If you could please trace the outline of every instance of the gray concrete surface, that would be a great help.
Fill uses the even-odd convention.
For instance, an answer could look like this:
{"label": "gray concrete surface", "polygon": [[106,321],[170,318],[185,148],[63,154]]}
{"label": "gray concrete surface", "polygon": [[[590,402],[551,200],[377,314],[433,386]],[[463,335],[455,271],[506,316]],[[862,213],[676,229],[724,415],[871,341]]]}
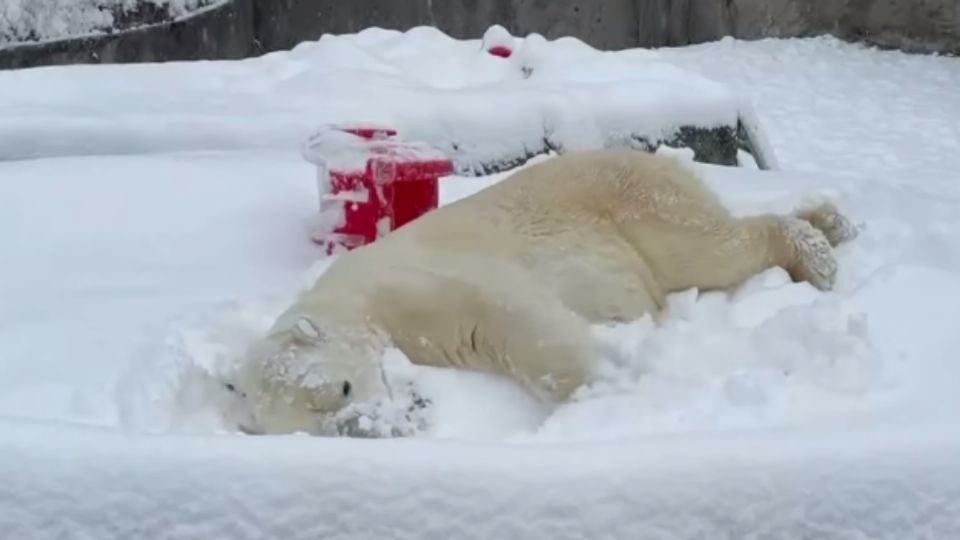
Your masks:
{"label": "gray concrete surface", "polygon": [[517,36],[535,32],[554,38],[570,35],[579,37],[599,48],[616,49],[636,47],[638,39],[636,0],[257,0],[256,32],[259,49],[264,51],[286,49],[306,39],[316,39],[323,33],[350,33],[372,26],[403,29],[418,25],[434,25],[456,38],[477,38],[493,24],[501,24]]}
{"label": "gray concrete surface", "polygon": [[243,58],[253,53],[253,0],[232,0],[220,6],[204,10],[189,18],[174,22],[154,25],[108,35],[86,37],[41,43],[28,43],[0,49],[0,69],[4,69],[66,64],[142,62],[220,58]]}
{"label": "gray concrete surface", "polygon": [[917,52],[942,52],[960,55],[960,0],[847,0],[847,9],[842,15],[840,23],[841,36],[850,39],[863,39],[883,46]]}

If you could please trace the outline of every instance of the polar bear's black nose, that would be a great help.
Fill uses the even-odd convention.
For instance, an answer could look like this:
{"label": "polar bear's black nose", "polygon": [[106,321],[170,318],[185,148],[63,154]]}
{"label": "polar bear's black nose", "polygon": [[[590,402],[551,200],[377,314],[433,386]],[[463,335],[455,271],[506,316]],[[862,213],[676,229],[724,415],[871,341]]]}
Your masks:
{"label": "polar bear's black nose", "polygon": [[239,391],[234,384],[230,383],[224,383],[224,385],[223,385],[226,390],[230,392],[235,393],[244,398],[246,397],[246,393],[244,392]]}
{"label": "polar bear's black nose", "polygon": [[352,388],[350,382],[348,381],[344,381],[343,384],[342,389],[342,393],[344,397],[348,397],[350,393]]}

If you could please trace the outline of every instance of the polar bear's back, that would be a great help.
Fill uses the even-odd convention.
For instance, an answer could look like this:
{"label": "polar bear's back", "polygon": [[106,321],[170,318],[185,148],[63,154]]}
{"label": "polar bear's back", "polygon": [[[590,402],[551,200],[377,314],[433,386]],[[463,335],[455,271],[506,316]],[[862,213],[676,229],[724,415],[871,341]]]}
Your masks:
{"label": "polar bear's back", "polygon": [[555,291],[567,306],[590,319],[629,318],[655,308],[662,300],[661,273],[667,272],[655,264],[691,231],[707,229],[729,219],[729,214],[699,180],[673,159],[638,151],[601,150],[568,154],[526,167],[491,187],[424,215],[350,257],[352,264],[342,266],[344,278],[356,282],[360,273],[371,273],[371,281],[381,279],[383,266],[414,268],[485,284],[505,268],[518,267],[534,278],[534,284]]}
{"label": "polar bear's back", "polygon": [[[654,155],[646,152],[626,150],[595,150],[564,155],[520,170],[508,179],[479,194],[478,200],[488,197],[493,199],[513,201],[517,205],[540,206],[598,214],[613,218],[635,219],[639,212],[674,212],[677,206],[694,205],[705,211],[727,213],[721,204],[696,176],[673,158]],[[510,215],[523,215],[513,210]]]}
{"label": "polar bear's back", "polygon": [[590,241],[592,233],[606,237],[625,223],[632,227],[644,222],[671,222],[696,216],[726,220],[730,214],[698,178],[672,158],[632,150],[594,150],[563,155],[521,169],[502,181],[479,192],[433,211],[392,234],[396,240],[409,241],[411,236],[438,247],[455,242],[474,251],[491,249],[503,253],[516,249],[527,250],[531,240],[539,242],[571,233],[582,237],[578,244]]}
{"label": "polar bear's back", "polygon": [[[590,365],[582,348],[588,344],[587,322],[630,321],[659,310],[670,287],[669,276],[684,268],[710,267],[684,259],[683,253],[708,253],[717,235],[701,234],[704,224],[729,220],[728,213],[699,181],[674,161],[637,151],[597,151],[565,155],[521,169],[499,183],[463,199],[430,212],[376,241],[341,256],[291,310],[330,323],[366,325],[382,329],[403,352],[420,363],[485,369],[536,378],[546,373],[560,374],[560,380],[577,381]],[[576,385],[566,383],[559,387],[561,395]]]}

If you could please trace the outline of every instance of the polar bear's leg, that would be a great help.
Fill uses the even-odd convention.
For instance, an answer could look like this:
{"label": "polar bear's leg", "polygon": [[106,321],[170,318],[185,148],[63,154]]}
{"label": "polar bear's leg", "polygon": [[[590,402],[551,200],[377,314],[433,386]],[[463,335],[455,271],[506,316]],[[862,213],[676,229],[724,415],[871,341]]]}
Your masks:
{"label": "polar bear's leg", "polygon": [[496,373],[518,380],[542,399],[563,400],[586,381],[591,372],[593,343],[588,322],[565,306],[555,292],[510,272],[497,274],[496,269],[476,272],[465,270],[454,276],[422,271],[404,272],[394,286],[380,289],[375,300],[380,307],[380,318],[393,342],[413,363]]}
{"label": "polar bear's leg", "polygon": [[771,235],[769,251],[774,255],[773,259],[776,265],[786,269],[794,281],[806,281],[821,290],[831,290],[836,279],[837,267],[831,243],[822,230],[814,226],[809,222],[793,216],[779,216],[779,225]]}
{"label": "polar bear's leg", "polygon": [[794,216],[809,223],[824,234],[831,245],[835,247],[844,242],[854,239],[857,235],[857,229],[850,220],[840,213],[834,204],[830,202],[824,202],[803,207],[793,212]]}
{"label": "polar bear's leg", "polygon": [[836,264],[830,244],[824,234],[809,223],[794,216],[766,215],[737,218],[719,213],[704,212],[691,222],[673,221],[657,221],[645,223],[626,233],[644,256],[665,291],[670,292],[696,287],[704,290],[729,288],[738,285],[750,277],[771,267],[779,266],[787,270],[795,281],[807,281],[821,290],[831,289],[835,278]]}
{"label": "polar bear's leg", "polygon": [[587,322],[567,308],[556,299],[546,303],[534,302],[511,306],[509,309],[492,311],[491,316],[474,328],[487,351],[487,355],[499,363],[503,371],[516,377],[542,398],[557,401],[566,399],[589,378],[594,357],[592,353],[592,339]]}
{"label": "polar bear's leg", "polygon": [[531,265],[532,272],[543,284],[555,291],[565,306],[590,323],[626,322],[636,320],[648,314],[656,314],[664,304],[665,296],[647,264],[637,251],[625,240],[617,237],[617,231],[602,229],[588,234],[578,234],[575,241],[590,245],[589,256],[579,257],[565,257],[559,265],[555,256],[547,256]]}
{"label": "polar bear's leg", "polygon": [[499,374],[516,380],[542,400],[563,401],[590,377],[592,339],[587,322],[558,302],[512,303],[502,306],[494,306],[495,297],[490,297],[490,303],[482,313],[474,308],[470,313],[446,313],[442,315],[455,324],[445,335],[434,334],[429,339],[407,340],[398,335],[397,344],[413,363],[465,369]]}

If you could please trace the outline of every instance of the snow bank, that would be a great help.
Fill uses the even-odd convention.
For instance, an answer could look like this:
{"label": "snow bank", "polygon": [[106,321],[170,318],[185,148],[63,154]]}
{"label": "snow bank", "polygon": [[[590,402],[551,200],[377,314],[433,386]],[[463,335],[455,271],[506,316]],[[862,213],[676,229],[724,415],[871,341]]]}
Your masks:
{"label": "snow bank", "polygon": [[670,138],[680,126],[735,127],[745,102],[726,86],[673,66],[651,50],[600,52],[571,37],[548,41],[537,35],[514,39],[516,52],[507,60],[486,53],[479,40],[455,40],[433,28],[419,27],[403,33],[372,28],[354,35],[328,35],[287,52],[234,62],[124,66],[79,66],[55,70],[33,70],[0,74],[0,159],[85,154],[121,154],[177,150],[297,147],[322,124],[362,122],[396,127],[402,136],[434,144],[454,158],[461,173],[484,172],[491,163],[520,163],[533,155],[555,149],[624,145],[640,137],[651,143]]}
{"label": "snow bank", "polygon": [[1,527],[12,538],[124,538],[236,539],[392,538],[396,539],[599,538],[698,539],[702,538],[953,539],[960,528],[960,462],[956,458],[960,445],[955,433],[938,434],[912,428],[850,436],[849,430],[796,432],[768,435],[705,436],[608,444],[520,447],[415,441],[318,440],[304,437],[256,438],[160,436],[136,437],[66,425],[8,422],[0,423]]}

